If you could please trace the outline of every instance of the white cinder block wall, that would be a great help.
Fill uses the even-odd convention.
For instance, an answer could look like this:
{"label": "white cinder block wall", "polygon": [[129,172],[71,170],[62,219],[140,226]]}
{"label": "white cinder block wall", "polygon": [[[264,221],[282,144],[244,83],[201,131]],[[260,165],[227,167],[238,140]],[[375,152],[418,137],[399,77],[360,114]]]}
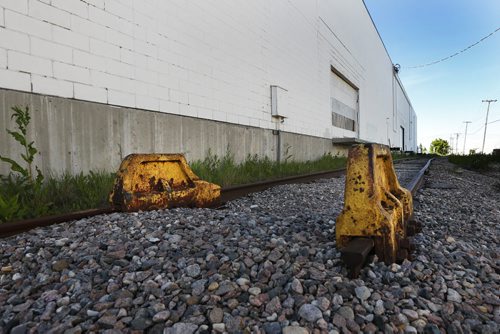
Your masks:
{"label": "white cinder block wall", "polygon": [[[407,150],[416,149],[416,118],[407,97],[395,81],[391,61],[361,0],[251,0],[0,0],[0,87],[10,89],[202,118],[270,129],[279,126],[281,130],[326,138],[339,137],[353,137],[357,133],[332,126],[330,99],[331,65],[359,88],[359,134],[362,139],[399,146],[401,123],[407,129]],[[287,90],[286,120],[278,125],[271,116],[270,85],[278,85]]]}

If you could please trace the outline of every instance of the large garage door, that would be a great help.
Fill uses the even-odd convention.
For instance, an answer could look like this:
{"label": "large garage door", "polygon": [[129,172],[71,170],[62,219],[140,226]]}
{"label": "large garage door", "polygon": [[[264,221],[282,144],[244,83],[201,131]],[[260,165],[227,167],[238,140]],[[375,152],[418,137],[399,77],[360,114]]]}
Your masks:
{"label": "large garage door", "polygon": [[332,68],[330,80],[332,122],[333,126],[347,130],[357,132],[358,124],[358,89],[339,72]]}

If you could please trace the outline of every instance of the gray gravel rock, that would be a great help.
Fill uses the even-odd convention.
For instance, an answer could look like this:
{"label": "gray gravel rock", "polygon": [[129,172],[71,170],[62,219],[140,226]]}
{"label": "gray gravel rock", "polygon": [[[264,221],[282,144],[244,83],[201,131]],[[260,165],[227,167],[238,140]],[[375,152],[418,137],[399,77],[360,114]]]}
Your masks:
{"label": "gray gravel rock", "polygon": [[263,326],[263,328],[266,334],[280,334],[282,333],[282,329],[280,324],[278,323],[280,322],[271,322],[269,323],[265,323]]}
{"label": "gray gravel rock", "polygon": [[362,301],[366,300],[367,299],[371,296],[371,293],[369,289],[365,286],[355,287],[355,293],[358,298]]}
{"label": "gray gravel rock", "polygon": [[309,332],[306,328],[298,326],[287,326],[283,328],[282,333],[285,334],[309,334]]}
{"label": "gray gravel rock", "polygon": [[405,329],[405,334],[417,334],[418,332],[416,328],[412,326],[406,326]]}
{"label": "gray gravel rock", "polygon": [[167,310],[163,311],[161,311],[157,313],[153,316],[153,322],[163,322],[167,321],[170,316],[170,312]]}
{"label": "gray gravel rock", "polygon": [[224,314],[222,309],[217,307],[216,307],[209,312],[209,319],[211,323],[221,323],[223,319]]}
{"label": "gray gravel rock", "polygon": [[408,319],[409,321],[413,321],[418,319],[419,317],[418,313],[416,311],[408,309],[403,309],[402,312]]}
{"label": "gray gravel rock", "polygon": [[192,264],[194,265],[187,266],[185,270],[186,270],[186,274],[191,277],[196,277],[200,274],[201,270],[199,265],[197,264]]}
{"label": "gray gravel rock", "polygon": [[447,292],[447,300],[453,302],[460,303],[462,302],[462,298],[460,294],[456,291],[450,288]]}
{"label": "gray gravel rock", "polygon": [[322,313],[320,309],[315,306],[311,304],[305,304],[300,307],[300,308],[298,313],[300,317],[310,322],[314,322],[322,318]]}
{"label": "gray gravel rock", "polygon": [[304,291],[301,283],[299,279],[295,278],[292,280],[291,287],[292,291],[293,291],[299,294],[303,294]]}
{"label": "gray gravel rock", "polygon": [[225,332],[226,328],[225,324],[223,323],[216,323],[212,325],[213,330],[217,333],[221,333]]}
{"label": "gray gravel rock", "polygon": [[164,332],[164,334],[193,334],[198,328],[198,326],[194,324],[186,323],[176,323],[170,328],[166,328]]}
{"label": "gray gravel rock", "polygon": [[354,320],[354,313],[353,309],[349,306],[343,306],[338,309],[337,313],[347,320]]}
{"label": "gray gravel rock", "polygon": [[422,223],[424,232],[414,237],[417,247],[412,261],[387,265],[375,258],[354,281],[348,278],[335,243],[335,219],[342,209],[344,178],[322,180],[309,184],[279,186],[229,203],[225,209],[175,209],[136,213],[115,213],[37,229],[20,235],[0,240],[0,334],[15,330],[21,332],[103,332],[108,333],[138,331],[174,333],[243,332],[299,333],[374,332],[394,333],[403,332],[435,333],[447,331],[457,332],[498,333],[500,320],[500,300],[498,296],[498,227],[500,223],[500,194],[494,185],[499,175],[485,175],[457,169],[439,158],[432,166],[423,188],[414,197],[415,219]]}

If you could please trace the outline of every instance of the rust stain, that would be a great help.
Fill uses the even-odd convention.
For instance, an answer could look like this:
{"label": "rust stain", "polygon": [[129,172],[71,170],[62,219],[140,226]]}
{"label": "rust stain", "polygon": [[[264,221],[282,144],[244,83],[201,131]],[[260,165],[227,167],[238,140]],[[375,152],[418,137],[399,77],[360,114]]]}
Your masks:
{"label": "rust stain", "polygon": [[413,202],[411,194],[408,190],[401,187],[396,176],[389,147],[377,144],[360,144],[352,147],[349,152],[344,200],[344,209],[337,219],[336,228],[337,247],[342,250],[352,238],[372,238],[375,242],[375,252],[379,258],[387,263],[392,263],[398,259],[400,240],[406,240],[406,222],[413,214]]}
{"label": "rust stain", "polygon": [[217,205],[220,200],[220,186],[199,179],[190,168],[182,154],[131,154],[122,161],[113,190],[110,196],[110,201],[114,208],[123,211],[131,211],[163,209],[175,207],[209,207]]}

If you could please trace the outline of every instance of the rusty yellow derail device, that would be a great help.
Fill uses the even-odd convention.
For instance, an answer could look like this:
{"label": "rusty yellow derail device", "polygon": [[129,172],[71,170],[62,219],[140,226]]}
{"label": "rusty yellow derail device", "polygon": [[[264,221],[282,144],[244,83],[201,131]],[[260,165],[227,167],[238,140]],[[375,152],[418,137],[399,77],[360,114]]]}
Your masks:
{"label": "rusty yellow derail device", "polygon": [[130,154],[123,160],[118,171],[113,190],[110,196],[110,201],[114,208],[123,211],[151,210],[185,206],[192,207],[211,207],[217,205],[220,199],[220,186],[199,179],[187,164],[185,157],[181,154]]}
{"label": "rusty yellow derail device", "polygon": [[355,276],[361,267],[367,255],[373,248],[379,259],[389,264],[408,256],[409,243],[407,238],[406,223],[413,214],[413,202],[411,193],[406,189],[401,187],[394,170],[391,153],[388,146],[377,144],[360,144],[352,147],[349,152],[348,157],[345,190],[344,207],[336,222],[336,243],[342,254],[342,259],[351,270],[351,274]]}

